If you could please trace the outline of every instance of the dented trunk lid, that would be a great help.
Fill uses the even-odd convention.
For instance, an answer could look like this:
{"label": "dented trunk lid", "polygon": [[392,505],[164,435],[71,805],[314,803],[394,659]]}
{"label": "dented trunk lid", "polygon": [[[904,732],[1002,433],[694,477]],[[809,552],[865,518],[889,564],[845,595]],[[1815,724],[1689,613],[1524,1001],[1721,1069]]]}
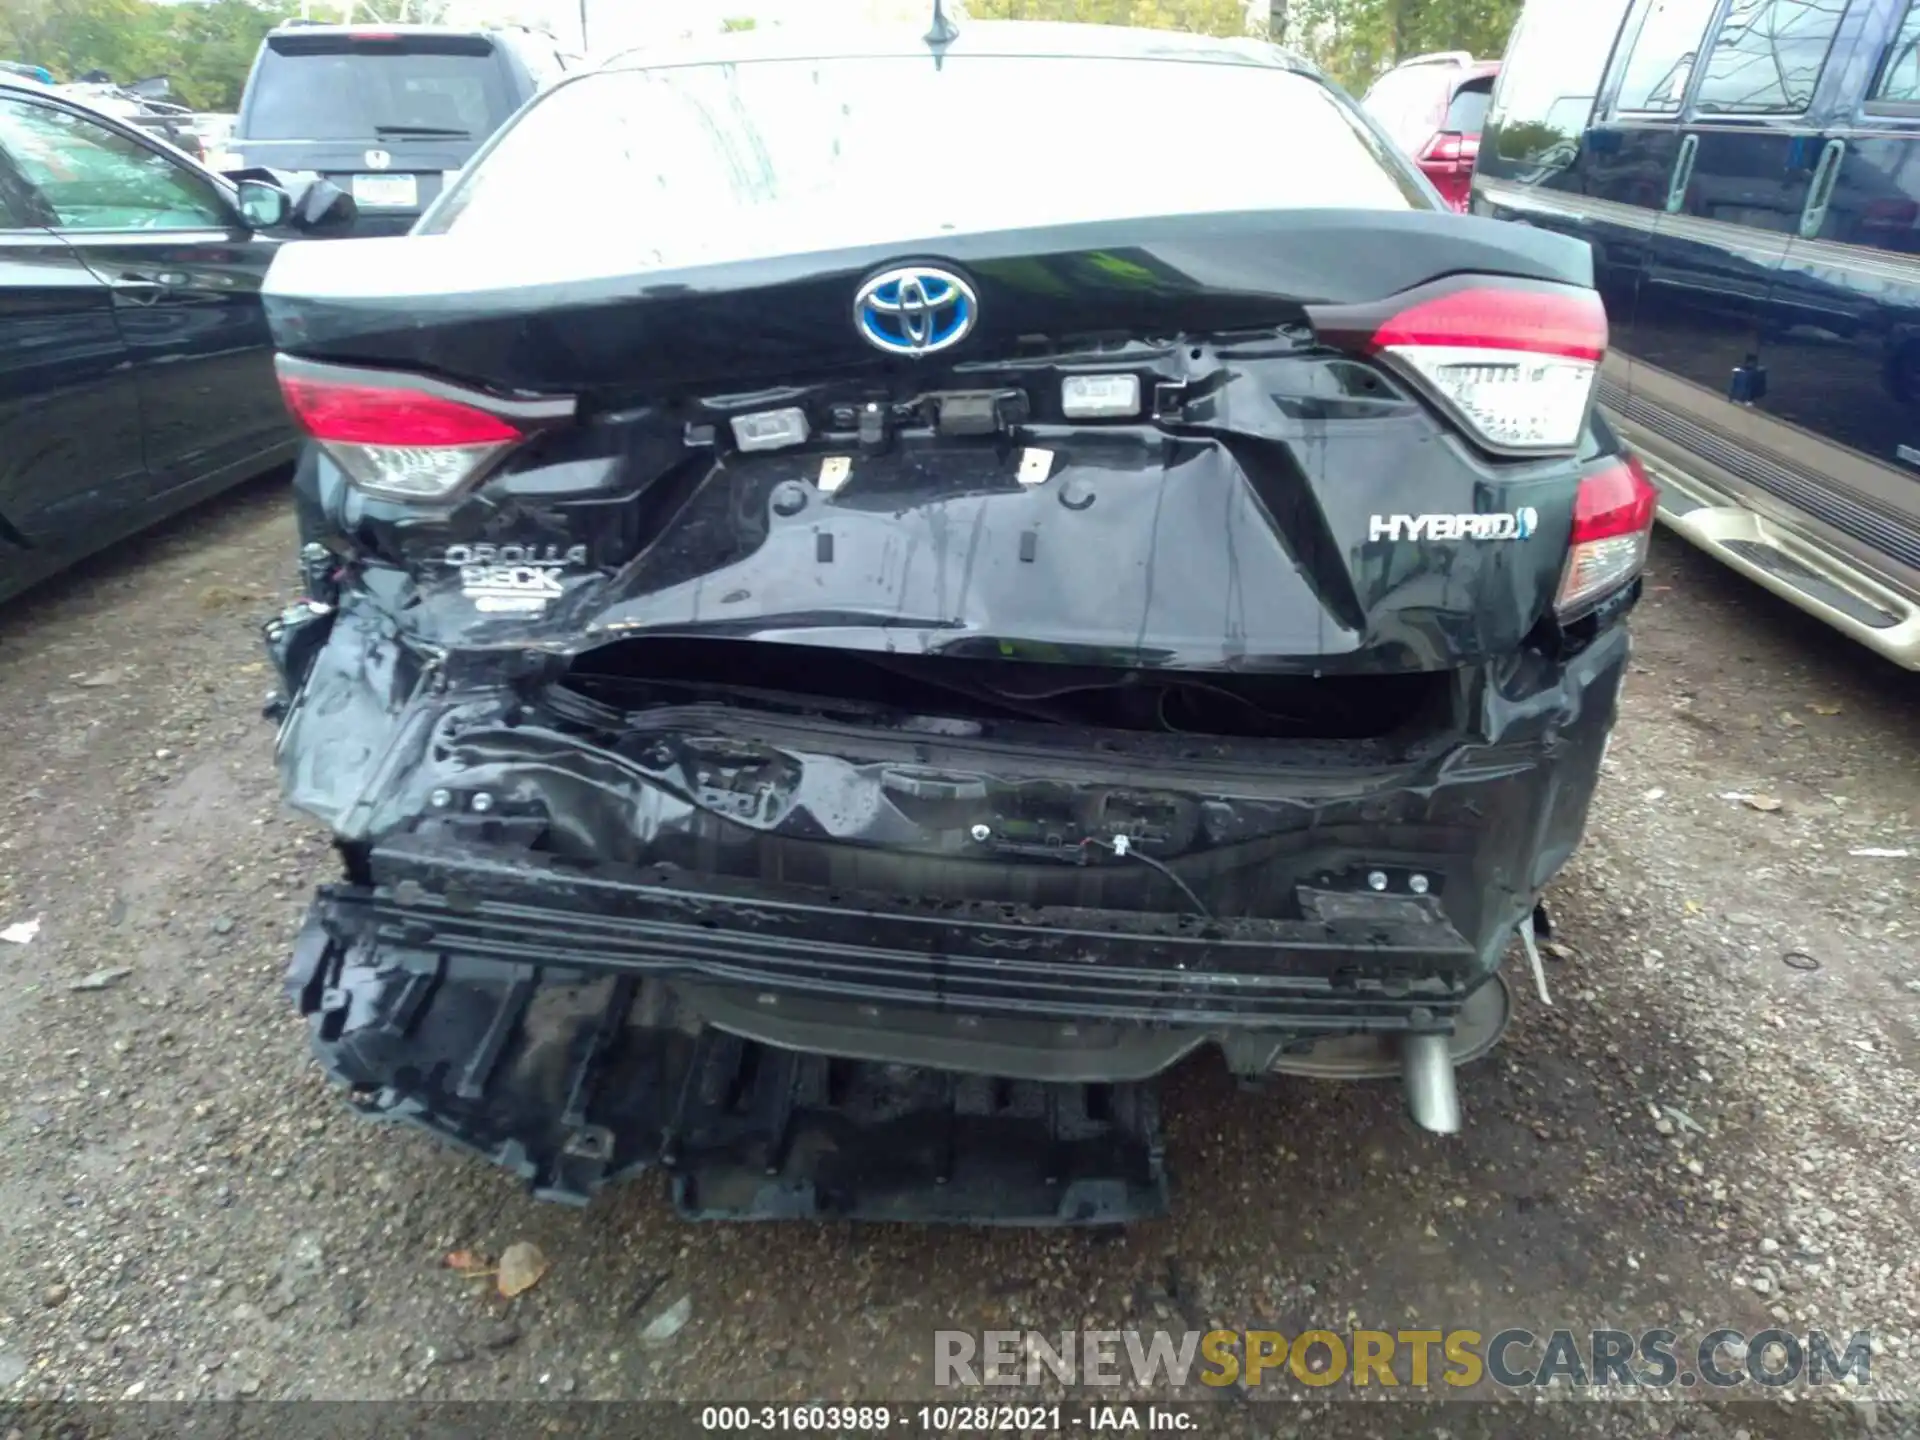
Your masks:
{"label": "dented trunk lid", "polygon": [[[1462,275],[1545,289],[1590,287],[1588,249],[1561,236],[1437,211],[1402,158],[1316,78],[1263,60],[1148,67],[1153,80],[1248,111],[1277,106],[1320,146],[1284,183],[1160,135],[1142,136],[1121,189],[1106,168],[1048,170],[1046,185],[1013,184],[990,125],[962,101],[1020,80],[1027,57],[966,53],[964,39],[937,69],[921,54],[752,65],[643,69],[574,81],[522,113],[410,238],[291,244],[278,257],[265,297],[279,349],[302,363],[430,377],[521,405],[568,396],[571,423],[534,434],[471,492],[436,507],[356,502],[355,541],[408,576],[407,626],[429,644],[580,650],[632,635],[695,635],[1099,665],[1357,670],[1450,669],[1511,652],[1553,607],[1583,457],[1490,454],[1403,375],[1317,333],[1316,320]],[[576,110],[628,145],[616,174],[687,204],[567,227],[542,211],[573,163],[558,145]],[[970,324],[957,340],[891,349],[869,334],[874,283],[899,272],[964,285]],[[938,144],[940,185],[873,188],[903,141],[874,138],[901,123],[870,100],[875,83],[972,126],[973,142]],[[1109,95],[1141,60],[1048,59],[1055,90]],[[1069,382],[1118,377],[1136,387],[1134,414],[1069,414]],[[799,415],[789,443],[758,450],[742,443],[766,415]],[[821,142],[816,154],[750,120],[777,97],[781,126]]]}

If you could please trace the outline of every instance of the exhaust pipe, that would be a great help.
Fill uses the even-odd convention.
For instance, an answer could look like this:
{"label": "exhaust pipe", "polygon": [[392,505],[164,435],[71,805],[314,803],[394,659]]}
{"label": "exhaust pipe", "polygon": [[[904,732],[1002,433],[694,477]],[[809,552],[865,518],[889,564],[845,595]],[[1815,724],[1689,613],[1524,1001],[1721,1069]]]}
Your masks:
{"label": "exhaust pipe", "polygon": [[1457,1133],[1462,1125],[1449,1036],[1441,1034],[1407,1035],[1402,1041],[1402,1067],[1404,1088],[1409,1112],[1415,1123],[1429,1132],[1446,1135]]}

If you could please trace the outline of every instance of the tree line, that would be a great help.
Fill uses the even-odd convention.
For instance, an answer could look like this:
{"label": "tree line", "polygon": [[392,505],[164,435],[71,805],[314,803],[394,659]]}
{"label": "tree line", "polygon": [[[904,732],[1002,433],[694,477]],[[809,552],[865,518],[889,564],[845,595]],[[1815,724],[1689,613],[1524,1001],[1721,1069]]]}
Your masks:
{"label": "tree line", "polygon": [[966,13],[979,17],[1096,22],[1182,30],[1224,36],[1258,31],[1311,56],[1338,81],[1357,92],[1397,61],[1430,51],[1465,50],[1480,58],[1500,57],[1522,0],[1271,0],[1250,7],[1241,0],[966,0]]}
{"label": "tree line", "polygon": [[[1336,79],[1357,92],[1399,59],[1432,50],[1465,50],[1483,58],[1499,56],[1522,0],[1269,0],[1249,6],[1244,0],[965,0],[965,13],[980,17],[1113,23],[1227,36],[1261,31],[1312,56]],[[102,70],[117,82],[165,74],[179,102],[204,110],[234,110],[259,43],[271,26],[303,12],[299,0],[196,0],[168,5],[149,0],[0,0],[0,59],[45,66],[61,81]],[[351,0],[352,19],[438,19],[446,0]],[[305,10],[313,19],[345,19],[349,1],[309,2]]]}

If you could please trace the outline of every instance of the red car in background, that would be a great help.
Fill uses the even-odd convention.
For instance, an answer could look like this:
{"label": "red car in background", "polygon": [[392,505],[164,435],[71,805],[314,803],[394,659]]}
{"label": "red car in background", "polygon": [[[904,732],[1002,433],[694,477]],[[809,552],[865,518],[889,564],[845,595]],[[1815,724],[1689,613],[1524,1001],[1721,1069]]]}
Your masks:
{"label": "red car in background", "polygon": [[1465,212],[1482,124],[1489,107],[1500,62],[1475,60],[1468,52],[1441,52],[1409,58],[1384,74],[1371,86],[1362,102],[1365,109],[1416,162],[1454,209]]}

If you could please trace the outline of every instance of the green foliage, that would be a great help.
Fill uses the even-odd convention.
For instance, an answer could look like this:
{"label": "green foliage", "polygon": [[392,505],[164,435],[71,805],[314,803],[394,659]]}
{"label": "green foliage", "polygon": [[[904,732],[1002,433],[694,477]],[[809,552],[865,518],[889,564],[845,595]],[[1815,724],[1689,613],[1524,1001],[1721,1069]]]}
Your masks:
{"label": "green foliage", "polygon": [[[63,82],[98,68],[120,83],[148,76],[167,75],[172,83],[172,100],[204,110],[234,110],[261,39],[276,22],[300,13],[299,0],[200,0],[196,3],[160,4],[150,0],[0,0],[0,58],[44,65]],[[324,6],[314,6],[314,18],[334,18]]]}
{"label": "green foliage", "polygon": [[451,0],[358,0],[351,6],[353,13],[349,18],[364,23],[394,23],[441,24],[448,20],[453,8]]}
{"label": "green foliage", "polygon": [[1547,154],[1557,145],[1563,144],[1573,137],[1556,127],[1539,121],[1528,121],[1523,123],[1501,126],[1497,138],[1497,153],[1504,157],[1514,159],[1531,159]]}
{"label": "green foliage", "polygon": [[967,0],[966,13],[976,18],[1061,21],[1116,24],[1224,36],[1247,34],[1247,10],[1242,0]]}
{"label": "green foliage", "polygon": [[[168,74],[178,100],[202,109],[232,110],[261,38],[276,21],[299,13],[299,0],[198,0],[166,5],[153,0],[0,0],[0,58],[45,65],[66,80],[97,67],[122,82],[149,75]],[[1522,0],[1276,0],[1256,10],[1254,28],[1285,32],[1275,36],[1314,56],[1336,79],[1358,93],[1395,61],[1425,51],[1459,49],[1487,58],[1500,55]],[[1246,0],[967,0],[964,13],[977,17],[1121,24],[1225,36],[1249,31]],[[445,0],[361,0],[359,14],[426,19],[445,7]],[[343,2],[311,5],[314,18],[342,18]],[[723,21],[727,29],[749,28],[751,19]]]}
{"label": "green foliage", "polygon": [[722,32],[731,33],[750,31],[756,28],[756,21],[754,17],[724,18],[722,24]]}
{"label": "green foliage", "polygon": [[1228,36],[1261,30],[1316,59],[1334,78],[1358,94],[1396,61],[1431,50],[1465,50],[1480,58],[1499,58],[1523,0],[1273,0],[1250,11],[1244,0],[967,0],[966,14],[985,18],[1069,21],[1131,25]]}
{"label": "green foliage", "polygon": [[1427,52],[1461,50],[1486,59],[1500,58],[1522,0],[1293,0],[1289,7],[1288,40],[1313,56],[1336,80],[1359,94],[1378,76],[1397,61]]}

